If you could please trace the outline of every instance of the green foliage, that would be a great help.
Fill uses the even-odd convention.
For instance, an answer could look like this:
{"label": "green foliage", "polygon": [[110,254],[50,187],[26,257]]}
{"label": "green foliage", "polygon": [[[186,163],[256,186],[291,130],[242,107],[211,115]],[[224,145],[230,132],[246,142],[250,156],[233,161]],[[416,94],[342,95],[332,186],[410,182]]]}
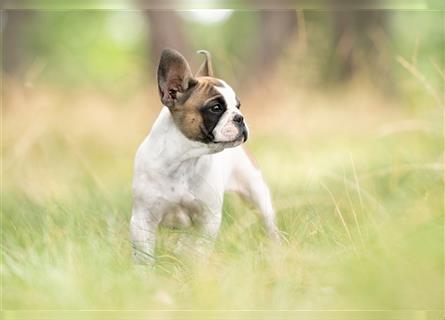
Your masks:
{"label": "green foliage", "polygon": [[121,12],[93,11],[69,11],[65,12],[53,11],[42,11],[34,14],[24,29],[23,33],[29,70],[34,64],[40,66],[37,80],[65,86],[78,87],[92,87],[103,90],[112,88],[120,92],[140,86],[139,82],[143,79],[144,75],[141,71],[147,63],[147,54],[145,50],[147,35],[147,27],[143,18],[139,12],[125,11]]}

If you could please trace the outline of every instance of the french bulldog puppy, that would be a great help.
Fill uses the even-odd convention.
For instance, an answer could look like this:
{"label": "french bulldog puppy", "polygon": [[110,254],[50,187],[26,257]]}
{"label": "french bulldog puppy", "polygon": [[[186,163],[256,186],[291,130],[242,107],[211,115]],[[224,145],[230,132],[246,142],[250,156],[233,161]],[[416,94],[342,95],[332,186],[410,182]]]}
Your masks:
{"label": "french bulldog puppy", "polygon": [[135,160],[133,186],[133,206],[130,227],[134,260],[139,263],[153,263],[157,228],[161,225],[176,228],[194,227],[206,242],[212,242],[216,237],[221,223],[223,199],[225,191],[233,191],[238,193],[256,207],[263,221],[268,234],[274,239],[279,239],[279,233],[275,223],[275,215],[269,190],[260,172],[253,164],[241,145],[248,139],[249,131],[240,108],[241,104],[233,89],[224,81],[213,76],[213,70],[209,52],[201,50],[197,52],[204,54],[206,59],[194,76],[185,58],[176,50],[164,49],[161,55],[157,72],[158,90],[163,107],[150,132],[138,149]]}

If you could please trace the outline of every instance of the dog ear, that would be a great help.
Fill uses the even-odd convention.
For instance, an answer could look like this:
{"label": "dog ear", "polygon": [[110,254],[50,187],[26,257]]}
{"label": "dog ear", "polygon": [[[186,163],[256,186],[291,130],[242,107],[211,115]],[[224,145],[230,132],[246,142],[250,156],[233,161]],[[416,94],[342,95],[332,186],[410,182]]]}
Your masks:
{"label": "dog ear", "polygon": [[186,91],[198,82],[193,77],[189,65],[184,57],[177,51],[170,49],[164,49],[161,54],[160,60],[157,72],[158,87],[161,101],[167,107],[172,108]]}
{"label": "dog ear", "polygon": [[200,54],[204,54],[205,56],[205,60],[201,65],[198,71],[195,75],[195,77],[206,76],[207,76],[213,77],[213,69],[212,65],[211,56],[209,52],[205,50],[198,50],[197,53]]}

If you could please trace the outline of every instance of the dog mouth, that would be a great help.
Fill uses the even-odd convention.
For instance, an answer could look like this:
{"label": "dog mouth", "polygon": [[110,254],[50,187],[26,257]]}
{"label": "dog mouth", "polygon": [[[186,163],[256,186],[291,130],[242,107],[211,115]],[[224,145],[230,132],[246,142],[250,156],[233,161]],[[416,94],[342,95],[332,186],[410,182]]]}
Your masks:
{"label": "dog mouth", "polygon": [[222,140],[224,141],[215,140],[215,137],[213,133],[208,131],[204,126],[200,126],[200,130],[203,138],[201,140],[203,143],[217,145],[215,144],[224,145],[238,145],[247,141],[248,137],[248,133],[247,128],[243,125],[240,129],[238,134],[234,139],[230,140]]}
{"label": "dog mouth", "polygon": [[245,128],[242,132],[243,142],[244,143],[247,141],[248,137],[248,132]]}
{"label": "dog mouth", "polygon": [[216,144],[225,144],[229,145],[240,144],[246,142],[248,138],[248,134],[247,130],[243,130],[237,135],[235,139],[226,141],[219,141],[215,140],[211,141],[211,143]]}

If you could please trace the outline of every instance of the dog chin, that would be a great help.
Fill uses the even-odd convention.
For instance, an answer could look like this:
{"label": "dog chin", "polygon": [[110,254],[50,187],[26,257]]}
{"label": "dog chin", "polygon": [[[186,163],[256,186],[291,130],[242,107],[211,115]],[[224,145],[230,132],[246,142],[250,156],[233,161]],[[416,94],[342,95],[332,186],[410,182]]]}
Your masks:
{"label": "dog chin", "polygon": [[244,137],[242,134],[241,136],[236,138],[237,139],[226,141],[214,141],[210,143],[213,146],[217,149],[219,150],[223,150],[223,149],[236,147],[240,145],[244,142]]}
{"label": "dog chin", "polygon": [[221,145],[225,148],[230,148],[238,146],[242,144],[243,143],[243,139],[241,138],[233,141],[223,142],[218,142],[216,143]]}

